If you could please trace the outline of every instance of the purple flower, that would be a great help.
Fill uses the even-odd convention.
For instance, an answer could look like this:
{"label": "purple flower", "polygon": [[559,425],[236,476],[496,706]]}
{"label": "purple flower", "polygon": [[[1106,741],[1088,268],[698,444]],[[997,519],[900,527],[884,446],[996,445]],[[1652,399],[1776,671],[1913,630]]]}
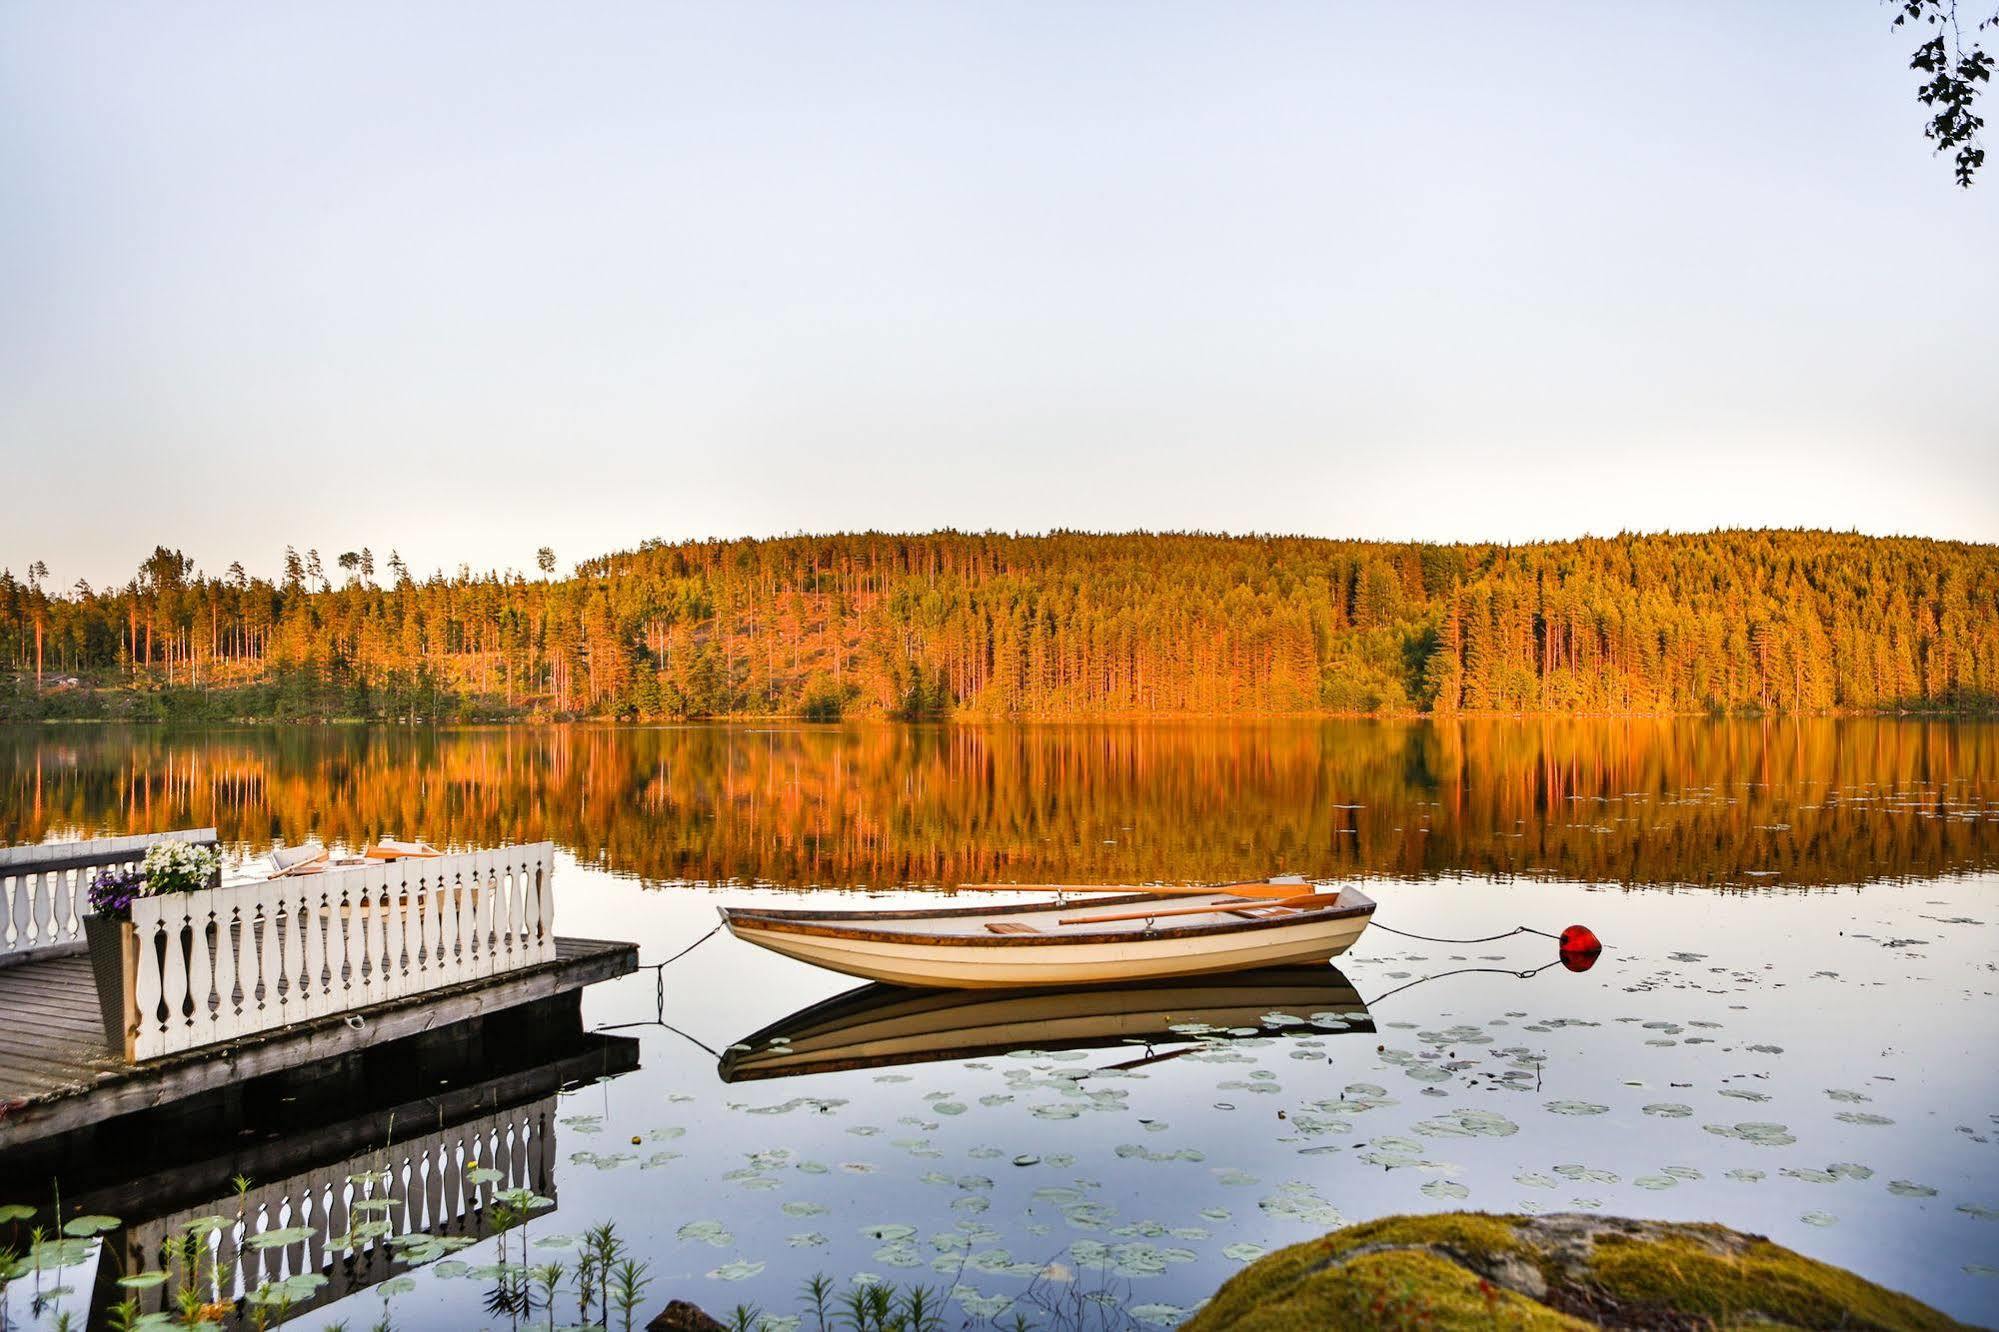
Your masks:
{"label": "purple flower", "polygon": [[87,894],[92,912],[101,917],[116,919],[129,919],[132,900],[143,894],[143,874],[136,870],[124,871],[107,869],[98,873],[90,883]]}

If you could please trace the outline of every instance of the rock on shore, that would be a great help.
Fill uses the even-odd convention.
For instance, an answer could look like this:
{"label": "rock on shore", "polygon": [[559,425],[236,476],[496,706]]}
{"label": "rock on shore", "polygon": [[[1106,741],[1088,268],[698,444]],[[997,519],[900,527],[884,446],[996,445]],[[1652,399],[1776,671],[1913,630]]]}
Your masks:
{"label": "rock on shore", "polygon": [[1738,1327],[1926,1332],[1965,1327],[1914,1299],[1754,1236],[1717,1225],[1665,1223],[1574,1213],[1538,1217],[1448,1213],[1382,1218],[1264,1256],[1226,1283],[1182,1332],[1321,1332],[1325,1329],[1583,1329],[1592,1328],[1687,1330]]}

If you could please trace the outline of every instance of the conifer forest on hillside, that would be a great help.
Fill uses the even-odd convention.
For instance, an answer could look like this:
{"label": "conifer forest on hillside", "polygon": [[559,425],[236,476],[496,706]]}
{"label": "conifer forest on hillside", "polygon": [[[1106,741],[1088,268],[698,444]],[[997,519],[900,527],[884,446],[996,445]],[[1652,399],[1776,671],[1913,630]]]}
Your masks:
{"label": "conifer forest on hillside", "polygon": [[561,578],[544,550],[540,572],[414,576],[395,555],[286,553],[277,578],[199,570],[180,552],[160,547],[124,586],[51,592],[42,566],[0,576],[0,716],[656,720],[718,716],[1056,718],[1504,711],[1566,713],[1981,710],[1999,695],[1999,547],[1803,530],[1630,536],[1505,547],[1182,534],[1004,536],[944,531],[920,535],[865,534],[663,543],[585,561]]}

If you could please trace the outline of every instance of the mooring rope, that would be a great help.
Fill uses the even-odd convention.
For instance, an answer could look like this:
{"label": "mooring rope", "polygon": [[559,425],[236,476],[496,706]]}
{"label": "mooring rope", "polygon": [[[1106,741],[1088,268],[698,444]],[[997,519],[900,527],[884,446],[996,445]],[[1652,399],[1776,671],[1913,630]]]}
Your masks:
{"label": "mooring rope", "polygon": [[640,969],[651,969],[660,970],[692,951],[724,928],[723,923],[717,923],[711,930],[664,961],[651,964],[642,964]]}
{"label": "mooring rope", "polygon": [[1451,938],[1419,934],[1400,930],[1381,924],[1377,921],[1371,921],[1369,927],[1403,937],[1422,941],[1457,944],[1466,944],[1496,941],[1524,933],[1560,941],[1560,936],[1522,925],[1518,925],[1512,929],[1498,934],[1473,938]]}
{"label": "mooring rope", "polygon": [[718,923],[715,927],[662,962],[640,965],[637,970],[650,969],[655,971],[656,1018],[652,1020],[621,1023],[597,1027],[595,1031],[611,1031],[643,1026],[661,1026],[720,1058],[719,1054],[694,1037],[664,1021],[665,996],[663,973],[664,967],[680,959],[722,930],[724,924]]}
{"label": "mooring rope", "polygon": [[1559,959],[1530,969],[1515,969],[1500,967],[1464,967],[1410,980],[1363,1002],[1369,1010],[1386,998],[1423,984],[1453,976],[1468,974],[1500,974],[1523,980],[1531,979],[1552,967],[1561,964]]}

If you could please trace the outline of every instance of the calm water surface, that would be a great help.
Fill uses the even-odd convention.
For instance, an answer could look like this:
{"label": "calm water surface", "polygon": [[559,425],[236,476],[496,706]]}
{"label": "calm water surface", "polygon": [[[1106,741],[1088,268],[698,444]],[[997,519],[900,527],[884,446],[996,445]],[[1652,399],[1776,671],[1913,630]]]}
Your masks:
{"label": "calm water surface", "polygon": [[[1587,974],[1551,967],[1553,944],[1532,936],[1452,946],[1371,930],[1335,973],[1251,978],[1195,995],[1121,995],[1118,1031],[1004,1030],[1038,1010],[908,1015],[878,993],[807,1013],[855,984],[716,937],[670,966],[591,990],[585,1021],[638,1039],[638,1070],[563,1093],[552,1108],[552,1208],[530,1223],[534,1261],[574,1260],[563,1240],[612,1217],[655,1272],[653,1296],[792,1314],[807,1275],[875,1276],[953,1290],[952,1326],[1080,1292],[1115,1303],[1135,1324],[1168,1326],[1255,1253],[1389,1211],[1578,1209],[1725,1222],[1843,1265],[1977,1322],[1999,1320],[1999,727],[1905,722],[1534,722],[1030,728],[695,727],[657,730],[0,730],[0,835],[11,841],[210,824],[240,853],[312,834],[350,844],[385,832],[471,845],[549,836],[559,844],[558,925],[567,934],[636,939],[650,964],[703,936],[719,903],[790,901],[847,889],[856,905],[896,904],[940,885],[989,879],[1220,878],[1284,871],[1366,882],[1383,927],[1460,937],[1589,922],[1612,946]],[[509,1326],[482,1311],[491,1240],[417,1267],[388,1301],[397,1328]],[[374,1291],[313,1312],[301,1325],[370,1325],[383,1302]],[[895,1021],[903,1061],[870,1061],[852,1045]],[[19,1281],[7,1298],[17,1321],[34,1322]]]}

